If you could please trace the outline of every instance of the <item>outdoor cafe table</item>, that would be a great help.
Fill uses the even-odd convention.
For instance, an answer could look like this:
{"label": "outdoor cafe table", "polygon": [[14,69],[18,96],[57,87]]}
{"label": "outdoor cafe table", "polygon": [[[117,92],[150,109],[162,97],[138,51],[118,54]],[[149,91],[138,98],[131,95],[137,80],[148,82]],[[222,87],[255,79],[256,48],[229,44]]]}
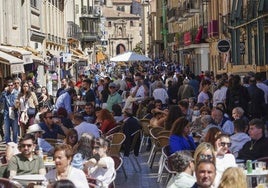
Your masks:
{"label": "outdoor cafe table", "polygon": [[252,188],[257,186],[258,184],[262,184],[267,182],[268,172],[268,170],[253,170],[252,173],[248,173],[247,170],[244,170],[245,175],[246,173],[248,188]]}
{"label": "outdoor cafe table", "polygon": [[18,181],[20,183],[24,186],[26,186],[31,183],[37,184],[38,185],[42,185],[42,184],[46,179],[44,175],[36,174],[26,174],[28,175],[24,174],[26,175],[18,175],[13,177],[12,180]]}

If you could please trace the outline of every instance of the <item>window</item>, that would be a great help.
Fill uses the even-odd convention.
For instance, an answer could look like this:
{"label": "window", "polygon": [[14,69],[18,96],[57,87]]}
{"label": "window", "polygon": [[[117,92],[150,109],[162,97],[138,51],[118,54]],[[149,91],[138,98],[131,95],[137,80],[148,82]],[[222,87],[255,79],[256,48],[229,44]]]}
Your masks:
{"label": "window", "polygon": [[133,27],[134,25],[133,21],[131,19],[130,24],[130,26]]}
{"label": "window", "polygon": [[31,0],[31,7],[36,8],[37,8],[37,0]]}
{"label": "window", "polygon": [[108,27],[112,27],[112,24],[110,20],[108,23]]}

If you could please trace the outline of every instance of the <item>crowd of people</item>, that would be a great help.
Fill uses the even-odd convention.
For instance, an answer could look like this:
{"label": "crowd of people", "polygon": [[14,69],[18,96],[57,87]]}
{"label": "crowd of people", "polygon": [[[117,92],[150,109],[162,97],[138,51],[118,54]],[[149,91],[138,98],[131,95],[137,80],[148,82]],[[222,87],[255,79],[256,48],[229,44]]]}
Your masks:
{"label": "crowd of people", "polygon": [[[18,143],[18,150],[8,158],[7,177],[11,178],[16,175],[37,173],[45,175],[49,182],[65,179],[71,180],[76,187],[87,187],[86,176],[91,176],[101,181],[107,188],[115,176],[114,162],[109,154],[110,141],[105,138],[106,134],[118,125],[122,125],[122,132],[127,136],[121,148],[125,156],[129,156],[133,133],[142,129],[138,119],[150,119],[150,128],[160,127],[170,132],[169,141],[170,155],[175,155],[173,163],[178,174],[170,180],[168,187],[178,187],[187,181],[187,187],[227,187],[228,171],[241,172],[235,168],[237,160],[257,160],[264,157],[268,157],[268,151],[265,147],[268,143],[266,135],[268,115],[268,86],[263,82],[262,75],[258,73],[244,76],[242,81],[241,76],[223,74],[214,76],[211,72],[204,72],[196,76],[189,72],[185,73],[170,71],[162,75],[160,70],[154,75],[145,69],[134,71],[125,75],[120,74],[93,79],[81,74],[77,82],[71,79],[63,78],[55,97],[49,95],[46,87],[37,87],[30,80],[7,79],[0,99],[3,104],[4,130],[3,140],[7,145],[11,142]],[[46,172],[43,161],[37,156],[39,148],[54,157],[56,167],[53,171]],[[49,144],[45,139],[63,139],[64,143],[55,147]],[[139,155],[139,142],[135,148],[134,155]],[[147,152],[152,148],[150,139],[147,143]],[[79,177],[80,181],[74,181]]]}

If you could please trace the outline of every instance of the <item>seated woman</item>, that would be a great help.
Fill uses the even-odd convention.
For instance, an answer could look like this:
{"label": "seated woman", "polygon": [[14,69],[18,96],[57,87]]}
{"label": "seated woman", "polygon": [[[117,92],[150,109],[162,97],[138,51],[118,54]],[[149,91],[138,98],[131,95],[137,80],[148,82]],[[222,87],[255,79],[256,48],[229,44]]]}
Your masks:
{"label": "seated woman", "polygon": [[171,164],[173,168],[177,173],[177,174],[170,179],[168,183],[167,188],[176,188],[181,187],[186,188],[190,188],[195,184],[196,180],[196,179],[193,175],[195,167],[194,165],[194,161],[192,157],[190,152],[186,151],[177,151],[179,152],[175,152],[170,159],[171,159]]}
{"label": "seated woman", "polygon": [[100,130],[101,130],[103,134],[107,133],[107,132],[116,126],[116,122],[112,114],[109,110],[105,109],[102,109],[97,115],[97,120],[100,124]]}
{"label": "seated woman", "polygon": [[179,117],[173,124],[171,130],[171,135],[169,139],[170,151],[172,153],[183,150],[195,150],[196,146],[192,137],[190,135],[189,137],[190,131],[190,124],[188,120],[184,117]]}
{"label": "seated woman", "polygon": [[231,145],[231,141],[229,135],[225,134],[220,134],[216,139],[214,146],[214,147],[216,151],[216,176],[214,182],[215,187],[218,187],[221,177],[223,173],[227,168],[232,167],[237,167],[234,155],[230,153],[228,153]]}
{"label": "seated woman", "polygon": [[78,140],[78,134],[76,130],[74,129],[69,129],[68,134],[67,134],[65,139],[64,142],[69,145],[73,147],[77,144]]}
{"label": "seated woman", "polygon": [[208,160],[212,161],[215,165],[216,161],[216,155],[213,145],[210,145],[212,144],[205,142],[203,142],[199,144],[194,153],[194,163],[197,165],[200,160]]}
{"label": "seated woman", "polygon": [[123,121],[122,108],[119,104],[115,104],[112,106],[112,110],[113,116],[116,121],[116,123],[118,123]]}
{"label": "seated woman", "polygon": [[104,139],[105,138],[97,138],[95,140],[93,152],[94,158],[92,158],[88,161],[85,164],[86,169],[88,166],[88,173],[89,177],[94,178],[102,182],[103,186],[103,187],[108,188],[109,184],[113,181],[116,175],[114,166],[114,162],[112,158],[107,155],[107,152],[110,146],[110,142],[109,141]]}
{"label": "seated woman", "polygon": [[71,163],[73,154],[71,146],[70,146],[66,144],[60,144],[62,145],[57,145],[55,148],[54,156],[55,164],[56,168],[52,170],[49,171],[45,176],[49,183],[50,182],[54,182],[59,180],[66,179],[70,180],[75,184],[76,188],[89,188],[85,173],[83,171],[73,167],[69,164]]}

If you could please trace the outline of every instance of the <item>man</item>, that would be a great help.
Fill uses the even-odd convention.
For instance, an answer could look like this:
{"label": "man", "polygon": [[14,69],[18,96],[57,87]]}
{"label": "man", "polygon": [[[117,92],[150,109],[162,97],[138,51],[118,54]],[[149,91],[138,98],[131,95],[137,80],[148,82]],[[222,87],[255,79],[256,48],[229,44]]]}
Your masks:
{"label": "man", "polygon": [[118,87],[115,83],[111,82],[109,85],[109,91],[110,93],[107,100],[107,105],[106,109],[108,109],[111,113],[112,111],[112,106],[115,104],[119,104],[121,107],[122,103],[122,99],[121,95],[117,92]]}
{"label": "man", "polygon": [[9,179],[10,178],[11,180],[14,176],[18,175],[29,174],[41,174],[45,176],[46,172],[42,158],[34,154],[35,143],[35,139],[33,135],[29,134],[25,134],[23,138],[19,141],[19,149],[21,153],[18,154],[12,157],[8,165],[8,170],[10,173]]}
{"label": "man", "polygon": [[57,98],[62,94],[65,92],[68,87],[68,80],[66,78],[62,78],[64,79],[61,79],[61,88],[58,89],[56,94],[56,98]]}
{"label": "man", "polygon": [[85,121],[89,123],[94,123],[96,119],[95,111],[94,107],[92,103],[86,103],[83,111],[80,112],[84,118]]}
{"label": "man", "polygon": [[250,141],[246,142],[242,148],[238,153],[238,159],[251,160],[255,160],[259,158],[266,157],[268,156],[268,151],[267,149],[268,141],[267,137],[266,139],[264,134],[265,128],[265,126],[262,120],[260,119],[254,119],[249,122],[249,130],[248,132],[251,139]]}
{"label": "man", "polygon": [[189,82],[190,80],[186,77],[183,81],[183,85],[180,86],[177,94],[178,98],[178,101],[191,98],[191,97],[195,97],[194,89],[190,84],[189,86]]}
{"label": "man", "polygon": [[194,188],[210,188],[212,185],[214,181],[216,174],[216,169],[215,165],[212,161],[208,160],[200,160],[196,165],[195,173],[197,182],[191,187]]}
{"label": "man", "polygon": [[249,93],[250,101],[248,101],[248,115],[249,119],[260,118],[262,118],[264,114],[263,104],[265,104],[264,96],[264,92],[256,86],[256,80],[253,76],[249,81],[249,87],[247,87],[248,93]]}
{"label": "man", "polygon": [[14,89],[14,85],[12,80],[8,80],[7,82],[7,86],[3,92],[2,91],[2,95],[1,99],[0,99],[4,106],[4,110],[3,114],[4,118],[4,130],[5,134],[4,135],[4,139],[6,143],[11,142],[11,133],[10,129],[12,130],[12,134],[13,142],[17,143],[18,131],[18,110],[15,106],[15,102],[18,95],[18,91]]}
{"label": "man", "polygon": [[14,84],[14,89],[19,93],[21,90],[21,82],[20,78],[16,78],[13,80]]}
{"label": "man", "polygon": [[59,121],[61,120],[57,118],[53,119],[52,113],[51,111],[47,111],[42,114],[43,116],[43,122],[39,123],[39,125],[45,133],[43,134],[43,138],[51,138],[56,139],[61,138],[68,134],[68,128],[67,128]]}
{"label": "man", "polygon": [[79,113],[75,113],[73,118],[73,122],[75,126],[74,129],[77,131],[78,135],[78,140],[80,140],[82,134],[84,133],[88,133],[92,135],[96,138],[98,138],[100,136],[98,127],[94,124],[88,123],[84,121],[84,117]]}
{"label": "man", "polygon": [[66,92],[62,94],[58,97],[56,102],[55,105],[55,109],[56,111],[61,107],[65,108],[67,112],[69,117],[72,117],[73,112],[72,107],[72,100],[77,96],[76,93],[75,89],[71,88],[68,88]]}
{"label": "man", "polygon": [[193,112],[189,107],[189,103],[187,101],[183,100],[182,100],[178,102],[178,106],[179,106],[182,112],[185,116],[187,120],[191,122],[192,120],[192,116]]}
{"label": "man", "polygon": [[213,119],[215,124],[221,128],[224,132],[225,133],[229,135],[232,135],[234,132],[234,126],[232,122],[229,118],[225,117],[223,112],[220,108],[216,107],[214,108],[213,108],[211,113],[212,119]]}
{"label": "man", "polygon": [[83,88],[82,95],[82,100],[86,101],[88,103],[92,103],[93,105],[94,106],[95,106],[95,102],[96,98],[94,92],[91,88],[92,81],[90,80],[92,79],[86,79],[84,80],[83,80],[82,84]]}
{"label": "man", "polygon": [[193,176],[194,172],[194,160],[192,157],[190,152],[188,151],[178,151],[173,154],[171,158],[170,156],[170,160],[173,170],[174,170],[178,173],[170,179],[168,184],[167,187],[168,188],[187,187],[191,187],[195,184],[196,180],[197,179]]}

